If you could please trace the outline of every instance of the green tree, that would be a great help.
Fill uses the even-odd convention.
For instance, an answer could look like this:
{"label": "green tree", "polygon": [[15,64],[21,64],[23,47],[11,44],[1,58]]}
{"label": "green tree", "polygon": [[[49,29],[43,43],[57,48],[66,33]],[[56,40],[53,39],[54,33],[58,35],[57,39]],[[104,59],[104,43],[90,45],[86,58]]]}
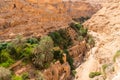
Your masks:
{"label": "green tree", "polygon": [[52,50],[54,46],[53,39],[52,41],[51,37],[47,36],[43,36],[45,37],[42,37],[40,42],[38,46],[34,49],[33,53],[32,57],[33,55],[32,60],[34,65],[39,68],[44,68],[46,63],[48,63],[52,61],[53,60],[53,56],[54,56],[52,52]]}

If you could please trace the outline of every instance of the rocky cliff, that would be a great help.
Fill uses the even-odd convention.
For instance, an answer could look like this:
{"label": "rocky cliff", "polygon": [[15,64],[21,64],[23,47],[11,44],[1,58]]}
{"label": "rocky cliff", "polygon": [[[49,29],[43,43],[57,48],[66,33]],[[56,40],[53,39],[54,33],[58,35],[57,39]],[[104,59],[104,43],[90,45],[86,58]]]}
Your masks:
{"label": "rocky cliff", "polygon": [[[94,36],[96,41],[96,46],[87,54],[91,54],[90,55],[86,61],[86,62],[81,65],[77,70],[78,72],[75,80],[120,80],[120,72],[119,74],[120,68],[119,64],[119,58],[116,59],[118,59],[115,63],[113,60],[114,57],[116,53],[120,48],[120,16],[120,4],[118,0],[118,3],[112,1],[104,5],[104,7],[100,10],[94,15],[93,15],[91,19],[85,22],[84,25],[85,26],[89,29],[90,29],[90,33]],[[89,76],[90,72],[100,72],[103,74],[100,76],[98,76],[91,79]],[[104,68],[105,65],[107,65],[108,66]],[[117,58],[119,56],[118,54]]]}
{"label": "rocky cliff", "polygon": [[[64,28],[68,27],[69,22],[71,22],[71,16],[77,17],[86,16],[90,16],[96,12],[97,10],[88,3],[81,2],[75,3],[73,3],[72,11],[70,13],[69,11],[70,7],[69,6],[69,2],[61,2],[61,0],[54,1],[54,0],[19,0],[0,0],[0,40],[7,40],[14,39],[17,35],[21,35],[24,37],[37,36],[37,37],[45,35],[49,32],[60,29],[60,28]],[[49,1],[52,3],[46,3],[46,1],[49,2]],[[55,2],[57,3],[54,3]]]}

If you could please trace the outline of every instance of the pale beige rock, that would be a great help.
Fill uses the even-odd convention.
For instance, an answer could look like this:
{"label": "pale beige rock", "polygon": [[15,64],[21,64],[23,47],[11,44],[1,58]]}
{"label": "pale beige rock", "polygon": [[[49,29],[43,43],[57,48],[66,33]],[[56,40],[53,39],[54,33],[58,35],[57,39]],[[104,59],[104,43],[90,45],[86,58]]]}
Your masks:
{"label": "pale beige rock", "polygon": [[[119,63],[116,63],[116,65],[114,65],[113,60],[113,56],[115,55],[116,51],[118,51],[120,48],[120,3],[112,2],[111,2],[106,5],[94,15],[93,14],[92,18],[85,22],[83,25],[89,29],[91,34],[95,37],[96,44],[96,48],[94,52],[93,51],[94,47],[92,50],[92,53],[90,53],[90,56],[87,61],[80,66],[77,70],[77,76],[79,76],[76,80],[91,80],[88,75],[90,72],[95,71],[97,71],[94,69],[96,69],[100,70],[102,65],[105,64],[113,63],[112,64],[112,65],[115,69],[115,72],[109,71],[113,69],[109,68],[107,70],[108,73],[106,75],[106,79],[104,80],[118,80],[120,79],[120,75],[119,71],[120,67],[119,66],[118,67]],[[100,80],[102,79],[97,79]],[[92,55],[92,59],[91,57]],[[96,62],[98,63],[95,63]]]}

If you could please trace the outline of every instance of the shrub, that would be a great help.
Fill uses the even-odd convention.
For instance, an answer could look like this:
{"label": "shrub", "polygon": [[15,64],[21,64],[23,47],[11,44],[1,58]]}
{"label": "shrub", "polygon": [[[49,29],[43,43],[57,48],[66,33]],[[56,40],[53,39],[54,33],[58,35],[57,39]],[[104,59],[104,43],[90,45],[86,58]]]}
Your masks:
{"label": "shrub", "polygon": [[53,40],[55,44],[55,46],[58,46],[62,44],[61,41],[62,43],[62,38],[60,34],[60,33],[57,32],[59,31],[57,31],[49,33],[49,35]]}
{"label": "shrub", "polygon": [[80,41],[84,40],[84,37],[82,36],[78,36],[77,40]]}
{"label": "shrub", "polygon": [[46,80],[44,76],[41,72],[37,72],[37,76],[35,80]]}
{"label": "shrub", "polygon": [[105,74],[105,71],[108,66],[108,64],[104,64],[103,66],[102,64],[102,69]]}
{"label": "shrub", "polygon": [[32,56],[32,60],[34,65],[39,68],[44,68],[45,65],[43,64],[48,63],[53,60],[53,56],[54,56],[52,52],[52,50],[54,46],[53,42],[51,38],[52,37],[46,36],[44,37],[42,37],[40,43],[34,50]]}
{"label": "shrub", "polygon": [[26,43],[26,41],[21,39],[16,39],[16,40],[12,42],[7,46],[7,50],[10,54],[10,56],[11,54],[13,58],[17,60],[23,58],[23,57],[30,58],[34,48],[36,48],[34,47],[38,45],[36,44]]}
{"label": "shrub", "polygon": [[0,53],[3,49],[7,49],[6,48],[9,43],[5,42],[1,43],[0,44]]}
{"label": "shrub", "polygon": [[95,42],[92,36],[90,35],[88,35],[87,38],[86,42],[91,46],[94,47],[95,46]]}
{"label": "shrub", "polygon": [[115,54],[113,58],[114,63],[115,62],[117,57],[119,57],[120,55],[120,50],[118,50]]}
{"label": "shrub", "polygon": [[87,29],[83,27],[82,26],[79,30],[79,35],[85,37],[87,35],[88,29]]}
{"label": "shrub", "polygon": [[78,23],[76,25],[75,23],[75,27],[78,29],[76,30],[80,30],[82,26],[82,25]]}
{"label": "shrub", "polygon": [[10,46],[7,47],[8,52],[9,50],[10,56],[11,54],[13,58],[17,60],[23,58],[22,54],[23,54],[24,51],[23,51],[26,46],[26,44],[24,40],[18,38],[18,39],[15,40],[11,42],[12,43],[8,45]]}
{"label": "shrub", "polygon": [[49,33],[49,35],[53,40],[55,44],[55,46],[58,46],[63,49],[67,49],[71,44],[72,46],[72,40],[70,36],[67,31],[67,29],[60,29],[60,30],[53,32]]}
{"label": "shrub", "polygon": [[23,53],[20,55],[22,56],[30,60],[30,59],[32,56],[32,55],[34,48],[38,45],[36,44],[27,44],[25,48],[23,49]]}
{"label": "shrub", "polygon": [[61,64],[64,62],[63,59],[63,51],[58,47],[56,47],[53,49],[54,59],[59,60]]}
{"label": "shrub", "polygon": [[91,78],[95,78],[93,77],[97,76],[101,75],[101,72],[90,72],[89,77]]}
{"label": "shrub", "polygon": [[15,60],[13,60],[8,52],[9,51],[3,50],[2,50],[0,54],[0,66],[7,67],[8,67],[15,62],[13,61]]}
{"label": "shrub", "polygon": [[11,80],[11,71],[2,67],[0,67],[0,80]]}
{"label": "shrub", "polygon": [[72,46],[72,42],[73,43],[71,38],[67,30],[68,29],[61,29],[57,32],[59,32],[63,40],[63,49],[67,49],[71,44]]}
{"label": "shrub", "polygon": [[13,75],[12,78],[12,80],[25,80],[21,77],[23,76],[19,76]]}
{"label": "shrub", "polygon": [[27,41],[27,43],[34,44],[38,44],[40,42],[36,39],[38,38],[28,38]]}
{"label": "shrub", "polygon": [[82,26],[81,24],[77,23],[71,23],[70,26],[72,28],[78,33],[80,29]]}
{"label": "shrub", "polygon": [[29,76],[30,75],[26,72],[27,73],[23,73],[21,77],[22,77],[23,80],[27,80]]}
{"label": "shrub", "polygon": [[87,35],[88,29],[83,27],[81,24],[77,23],[71,23],[70,27],[74,29],[79,35],[80,36],[86,37],[85,36]]}

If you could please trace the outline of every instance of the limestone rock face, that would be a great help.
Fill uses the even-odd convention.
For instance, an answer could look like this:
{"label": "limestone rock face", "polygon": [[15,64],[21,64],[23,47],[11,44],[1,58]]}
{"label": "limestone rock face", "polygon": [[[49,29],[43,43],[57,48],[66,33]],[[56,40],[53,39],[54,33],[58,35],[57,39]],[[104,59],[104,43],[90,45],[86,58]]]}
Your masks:
{"label": "limestone rock face", "polygon": [[59,61],[54,64],[49,67],[51,68],[49,68],[43,72],[44,76],[45,76],[46,80],[67,80],[69,78],[70,74],[70,67],[68,63],[66,62],[63,64],[62,65]]}
{"label": "limestone rock face", "polygon": [[89,29],[94,31],[96,32],[107,33],[111,33],[109,34],[116,32],[118,32],[120,30],[119,26],[120,22],[119,17],[120,19],[120,10],[119,12],[120,6],[119,7],[120,3],[108,3],[110,4],[106,5],[106,7],[104,7],[100,10],[97,12],[98,13],[94,15],[91,19],[84,23],[85,26],[89,28]]}
{"label": "limestone rock face", "polygon": [[[95,37],[96,45],[92,50],[90,53],[91,53],[90,56],[86,62],[78,68],[79,75],[86,77],[86,79],[83,79],[85,78],[79,76],[79,78],[75,80],[91,80],[88,76],[90,72],[95,71],[101,71],[102,67],[102,65],[107,64],[111,64],[115,69],[115,71],[111,70],[110,66],[108,67],[107,68],[106,79],[104,80],[118,80],[120,79],[119,77],[120,75],[118,67],[120,68],[118,65],[120,64],[116,62],[114,64],[113,59],[113,58],[115,54],[120,48],[120,19],[119,21],[120,17],[120,3],[112,2],[111,2],[107,4],[100,10],[95,14],[92,17],[92,18],[85,22],[83,25],[89,29],[91,34]],[[97,69],[95,70],[93,70],[92,67],[94,66],[94,69]],[[96,66],[95,66],[92,64],[95,63]],[[101,78],[96,79],[99,80],[101,80]],[[94,62],[95,60],[97,63]],[[87,73],[88,75],[86,75]],[[118,68],[115,68],[116,67]]]}

